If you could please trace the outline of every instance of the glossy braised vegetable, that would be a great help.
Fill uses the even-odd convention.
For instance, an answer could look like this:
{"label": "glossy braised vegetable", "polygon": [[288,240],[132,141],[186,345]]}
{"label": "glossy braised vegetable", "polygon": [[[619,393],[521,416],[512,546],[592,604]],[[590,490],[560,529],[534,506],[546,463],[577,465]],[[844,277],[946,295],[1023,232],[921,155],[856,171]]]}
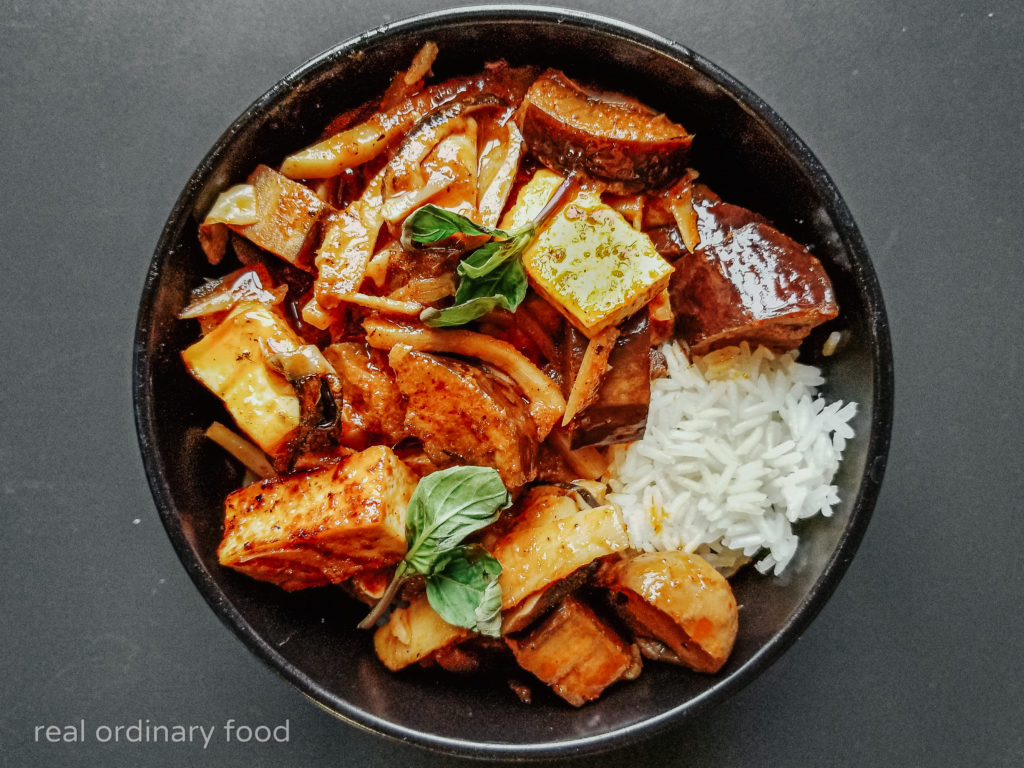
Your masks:
{"label": "glossy braised vegetable", "polygon": [[693,137],[679,124],[625,95],[593,89],[558,71],[490,64],[480,73],[428,84],[437,47],[429,43],[379,99],[337,116],[318,142],[283,159],[278,169],[263,165],[220,196],[199,228],[201,246],[222,277],[196,289],[180,317],[198,319],[203,336],[182,353],[190,372],[222,401],[240,435],[217,423],[207,433],[261,477],[227,496],[220,563],[288,590],[335,584],[374,608],[360,627],[377,625],[372,642],[381,661],[394,671],[416,664],[463,672],[516,663],[575,707],[641,672],[641,656],[714,673],[726,663],[737,632],[737,607],[728,581],[698,556],[681,553],[634,553],[620,510],[604,498],[608,446],[636,441],[645,434],[653,379],[664,370],[657,344],[673,337],[704,351],[743,339],[781,350],[796,348],[812,327],[838,314],[829,280],[817,259],[756,214],[718,200],[685,165]]}

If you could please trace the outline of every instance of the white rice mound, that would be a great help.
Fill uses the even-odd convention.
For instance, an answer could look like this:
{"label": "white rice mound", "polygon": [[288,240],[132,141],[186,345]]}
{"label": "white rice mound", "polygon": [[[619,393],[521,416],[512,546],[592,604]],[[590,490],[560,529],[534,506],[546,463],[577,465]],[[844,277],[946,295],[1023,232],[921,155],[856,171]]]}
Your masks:
{"label": "white rice mound", "polygon": [[678,549],[703,555],[716,567],[728,571],[761,554],[754,566],[762,573],[780,574],[793,558],[798,541],[792,524],[818,514],[828,517],[838,500],[837,487],[831,484],[847,440],[854,434],[848,423],[856,412],[856,403],[827,402],[814,389],[825,381],[817,368],[796,362],[796,353],[776,354],[762,346],[752,351],[746,342],[695,358],[692,364],[677,343],[662,345],[669,376],[654,380],[645,438],[614,450],[608,474],[609,500],[621,507],[633,548],[646,551]]}

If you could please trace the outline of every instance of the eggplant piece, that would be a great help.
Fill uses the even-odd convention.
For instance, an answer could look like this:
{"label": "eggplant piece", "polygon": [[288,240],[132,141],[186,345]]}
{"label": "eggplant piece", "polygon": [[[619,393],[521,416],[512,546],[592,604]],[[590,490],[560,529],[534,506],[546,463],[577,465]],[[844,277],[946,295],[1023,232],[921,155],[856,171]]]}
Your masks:
{"label": "eggplant piece", "polygon": [[550,69],[533,83],[523,100],[520,119],[523,135],[529,149],[549,168],[563,174],[576,170],[581,170],[606,184],[610,192],[628,194],[666,185],[683,173],[693,137],[684,128],[636,100],[620,94],[586,89],[559,71]]}
{"label": "eggplant piece", "polygon": [[588,607],[570,596],[534,630],[524,637],[509,636],[505,639],[519,664],[537,677],[568,703],[578,707],[599,697],[607,687],[618,681],[635,679],[641,671],[642,663],[638,647],[625,642]]}
{"label": "eggplant piece", "polygon": [[345,342],[327,346],[324,351],[325,357],[332,363],[342,379],[343,404],[342,409],[342,421],[347,427],[361,430],[374,435],[382,436],[392,443],[397,443],[408,435],[404,424],[406,407],[404,398],[383,353],[356,342]]}
{"label": "eggplant piece", "polygon": [[316,454],[325,453],[329,456],[337,448],[343,396],[342,383],[335,370],[317,346],[308,344],[295,349],[272,353],[268,349],[264,351],[264,360],[267,366],[284,376],[292,386],[299,398],[300,408],[300,426],[275,457],[275,466],[281,473],[295,468],[299,459],[318,461]]}
{"label": "eggplant piece", "polygon": [[609,369],[599,389],[596,401],[578,415],[571,424],[572,433],[571,448],[576,449],[587,446],[598,446],[629,442],[641,439],[645,432],[651,392],[650,331],[649,312],[645,309],[630,317],[620,328],[621,333],[609,357]]}
{"label": "eggplant piece", "polygon": [[746,340],[753,345],[762,344],[777,351],[795,350],[814,327],[837,316],[838,310],[831,282],[822,265],[808,250],[767,223],[765,219],[741,207],[724,203],[697,186],[694,191],[694,207],[697,214],[701,246],[693,253],[684,255],[675,262],[669,288],[676,319],[676,333],[689,344],[693,354],[699,355]]}
{"label": "eggplant piece", "polygon": [[409,346],[397,345],[390,352],[389,362],[397,377],[398,388],[407,399],[405,426],[409,434],[420,439],[427,454],[436,465],[445,466],[457,463],[496,468],[507,488],[517,488],[532,480],[536,474],[536,427],[526,404],[515,388],[480,368],[457,360],[414,351]]}
{"label": "eggplant piece", "polygon": [[312,254],[319,237],[322,221],[330,209],[314,192],[307,187],[284,176],[265,165],[258,165],[247,180],[255,192],[257,222],[244,225],[228,224],[229,228],[261,248],[274,254],[302,270],[313,272]]}
{"label": "eggplant piece", "polygon": [[651,240],[659,254],[668,261],[673,262],[689,252],[676,225],[667,225],[644,230]]}
{"label": "eggplant piece", "polygon": [[578,375],[588,344],[587,338],[574,326],[570,323],[566,323],[565,328],[563,344],[562,374],[563,392],[566,398],[569,396],[572,386]]}
{"label": "eggplant piece", "polygon": [[589,581],[600,570],[601,562],[595,561],[577,570],[568,576],[532,594],[502,616],[501,635],[513,634],[522,631],[557,607],[568,596]]}
{"label": "eggplant piece", "polygon": [[738,630],[738,607],[729,582],[702,557],[677,551],[640,554],[613,564],[603,571],[601,579],[610,592],[610,603],[634,633],[645,656],[684,665],[699,672],[715,673],[722,667],[731,652]]}
{"label": "eggplant piece", "polygon": [[620,332],[616,326],[609,326],[590,339],[568,397],[566,408],[561,425],[566,426],[576,414],[584,410],[597,399],[599,389],[608,371],[608,360]]}
{"label": "eggplant piece", "polygon": [[405,521],[408,502],[418,480],[388,447],[376,446],[320,469],[267,480],[236,490],[225,500],[225,533],[217,552],[220,563],[258,579],[273,582],[288,590],[342,582],[361,569],[377,569],[397,563],[406,553]]}

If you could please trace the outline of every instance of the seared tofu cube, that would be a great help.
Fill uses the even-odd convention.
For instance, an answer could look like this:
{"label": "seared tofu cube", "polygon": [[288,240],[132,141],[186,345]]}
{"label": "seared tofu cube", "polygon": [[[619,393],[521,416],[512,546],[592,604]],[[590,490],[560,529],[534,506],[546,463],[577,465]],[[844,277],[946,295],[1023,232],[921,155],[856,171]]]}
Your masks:
{"label": "seared tofu cube", "polygon": [[513,527],[493,545],[492,553],[503,566],[499,581],[502,591],[502,610],[511,609],[530,595],[550,585],[598,559],[620,552],[628,547],[628,538],[621,514],[617,507],[608,505],[581,510],[572,497],[542,486],[531,490],[522,502],[524,506]]}
{"label": "seared tofu cube", "polygon": [[318,240],[321,220],[330,208],[309,188],[284,176],[265,165],[258,165],[247,180],[255,190],[257,220],[254,224],[228,225],[231,229],[260,247],[304,270],[311,271],[313,249]]}
{"label": "seared tofu cube", "polygon": [[293,388],[284,376],[265,365],[263,348],[271,348],[276,352],[290,352],[305,344],[281,316],[268,306],[252,301],[238,303],[221,323],[182,353],[185,364],[192,375],[223,401],[226,408],[240,428],[268,454],[274,454],[300,424],[300,401]]}
{"label": "seared tofu cube", "polygon": [[578,707],[599,697],[606,688],[617,681],[635,679],[640,673],[642,665],[638,648],[625,642],[589,608],[570,596],[535,629],[522,637],[507,637],[506,641],[520,666],[532,673],[570,704]]}
{"label": "seared tofu cube", "polygon": [[[618,211],[603,203],[597,190],[584,187],[547,222],[524,252],[523,261],[532,286],[589,339],[632,314],[667,287],[673,269],[658,252],[648,236],[634,229]],[[540,171],[522,188],[516,203],[503,220],[503,229],[512,230],[527,225],[548,201],[562,181],[562,177],[548,171]]]}
{"label": "seared tofu cube", "polygon": [[397,671],[415,663],[431,659],[435,653],[449,648],[472,635],[470,630],[449,624],[437,614],[429,604],[425,594],[421,594],[407,606],[394,609],[386,623],[377,629],[374,636],[374,646],[379,658],[391,671]]}
{"label": "seared tofu cube", "polygon": [[262,580],[274,582],[288,590],[343,581],[363,569],[377,569],[399,562],[406,552],[406,508],[418,480],[388,446],[374,446],[334,464],[316,470],[259,482],[231,493],[225,501],[225,533],[218,551],[220,563]]}

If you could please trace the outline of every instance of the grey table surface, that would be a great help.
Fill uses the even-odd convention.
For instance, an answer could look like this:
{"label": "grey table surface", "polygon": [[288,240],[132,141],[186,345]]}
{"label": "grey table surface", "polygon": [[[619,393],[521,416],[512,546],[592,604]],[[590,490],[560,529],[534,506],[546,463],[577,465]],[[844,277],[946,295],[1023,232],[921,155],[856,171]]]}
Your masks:
{"label": "grey table surface", "polygon": [[[235,2],[4,2],[0,16],[0,166],[2,171],[0,311],[3,317],[0,416],[0,570],[0,765],[9,766],[177,766],[452,765],[462,762],[364,733],[320,711],[253,657],[207,607],[179,563],[159,522],[139,458],[131,409],[130,353],[138,296],[161,226],[190,171],[225,127],[278,77],[330,45],[378,24],[437,7],[436,0],[249,3]],[[892,325],[897,375],[896,421],[888,472],[874,517],[857,557],[831,600],[800,641],[760,678],[713,710],[647,742],[585,761],[597,765],[921,765],[1024,766],[1022,503],[1022,255],[1024,8],[1016,2],[721,0],[618,3],[565,1],[565,5],[619,17],[689,45],[752,87],[794,127],[829,169],[858,221],[880,276]],[[142,744],[50,743],[35,737],[37,725],[211,724],[288,725],[287,744]]]}

